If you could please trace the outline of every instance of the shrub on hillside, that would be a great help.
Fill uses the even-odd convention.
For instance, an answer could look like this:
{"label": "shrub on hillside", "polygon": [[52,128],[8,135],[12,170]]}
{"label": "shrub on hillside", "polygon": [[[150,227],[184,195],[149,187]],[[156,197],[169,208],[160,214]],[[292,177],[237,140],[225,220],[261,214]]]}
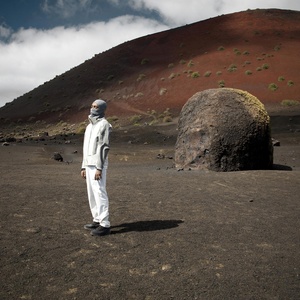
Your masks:
{"label": "shrub on hillside", "polygon": [[224,80],[220,80],[219,82],[218,80],[218,86],[221,88],[225,87],[225,81]]}
{"label": "shrub on hillside", "polygon": [[139,75],[137,79],[138,82],[144,79],[146,76],[145,74],[139,74]]}
{"label": "shrub on hillside", "polygon": [[199,72],[193,72],[191,75],[192,78],[196,78],[200,77],[200,76]]}
{"label": "shrub on hillside", "polygon": [[141,121],[141,115],[134,115],[130,117],[129,116],[129,120],[131,124],[136,125]]}
{"label": "shrub on hillside", "polygon": [[227,71],[230,72],[235,72],[237,70],[237,66],[235,64],[231,64],[228,68]]}
{"label": "shrub on hillside", "polygon": [[188,67],[192,67],[194,64],[194,63],[191,59],[188,64]]}
{"label": "shrub on hillside", "polygon": [[268,88],[273,91],[275,91],[279,88],[278,87],[275,83],[270,83],[272,84],[269,84]]}
{"label": "shrub on hillside", "polygon": [[281,103],[281,105],[286,106],[291,106],[300,105],[300,101],[296,100],[283,100]]}
{"label": "shrub on hillside", "polygon": [[176,73],[171,73],[169,77],[169,79],[172,79],[176,77]]}
{"label": "shrub on hillside", "polygon": [[262,69],[266,69],[264,70],[269,69],[269,65],[267,64],[263,64],[262,67]]}
{"label": "shrub on hillside", "polygon": [[144,65],[148,63],[149,61],[149,59],[145,58],[143,60],[142,58],[141,65]]}
{"label": "shrub on hillside", "polygon": [[212,72],[211,71],[207,71],[204,73],[204,77],[210,77],[210,76]]}

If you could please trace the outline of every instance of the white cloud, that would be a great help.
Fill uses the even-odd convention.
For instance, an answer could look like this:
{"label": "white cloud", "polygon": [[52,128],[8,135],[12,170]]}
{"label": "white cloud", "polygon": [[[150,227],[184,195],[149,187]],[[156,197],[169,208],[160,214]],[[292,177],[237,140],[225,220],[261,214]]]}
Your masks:
{"label": "white cloud", "polygon": [[0,43],[0,67],[1,71],[0,76],[0,106],[29,91],[41,84],[66,71],[82,63],[95,55],[126,41],[155,32],[169,29],[164,25],[162,25],[155,21],[138,17],[126,16],[113,19],[106,23],[102,22],[88,24],[84,26],[67,28],[61,27],[57,27],[50,30],[21,29],[11,35],[9,43]]}

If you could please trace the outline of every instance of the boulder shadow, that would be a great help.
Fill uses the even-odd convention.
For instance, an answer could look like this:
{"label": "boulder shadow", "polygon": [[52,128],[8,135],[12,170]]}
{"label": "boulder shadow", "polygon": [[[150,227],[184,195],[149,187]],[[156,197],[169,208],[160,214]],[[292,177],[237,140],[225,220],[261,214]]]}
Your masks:
{"label": "boulder shadow", "polygon": [[148,231],[152,231],[169,229],[177,227],[184,221],[180,220],[152,220],[150,221],[140,221],[129,223],[124,223],[119,225],[113,226],[111,226],[111,234],[125,233],[135,231],[139,232]]}
{"label": "boulder shadow", "polygon": [[273,164],[273,170],[289,171],[292,171],[293,170],[292,167],[284,165],[277,164]]}

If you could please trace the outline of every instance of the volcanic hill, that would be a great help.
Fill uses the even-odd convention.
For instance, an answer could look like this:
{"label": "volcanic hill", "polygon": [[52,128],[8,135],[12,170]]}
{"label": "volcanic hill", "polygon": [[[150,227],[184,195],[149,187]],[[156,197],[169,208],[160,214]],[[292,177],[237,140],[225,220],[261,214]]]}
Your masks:
{"label": "volcanic hill", "polygon": [[229,87],[241,89],[250,92],[266,105],[278,105],[284,101],[293,101],[297,103],[300,99],[300,12],[274,9],[257,9],[225,15],[125,42],[86,61],[80,65],[58,76],[0,108],[0,119],[2,123],[23,122],[43,120],[47,122],[80,122],[85,120],[92,100],[100,97],[108,102],[107,116],[120,120],[138,115],[141,119],[167,112],[177,117],[184,103],[196,92],[211,88],[222,87]]}

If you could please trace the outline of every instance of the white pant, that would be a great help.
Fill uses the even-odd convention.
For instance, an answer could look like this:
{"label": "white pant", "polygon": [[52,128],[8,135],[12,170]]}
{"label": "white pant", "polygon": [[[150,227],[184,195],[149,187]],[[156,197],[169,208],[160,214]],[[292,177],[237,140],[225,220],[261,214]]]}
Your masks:
{"label": "white pant", "polygon": [[93,222],[99,222],[101,226],[106,227],[110,227],[109,216],[109,203],[106,188],[106,176],[107,166],[104,167],[102,171],[102,178],[99,180],[95,180],[96,167],[92,166],[86,166],[86,177],[87,191],[90,209],[93,217]]}

